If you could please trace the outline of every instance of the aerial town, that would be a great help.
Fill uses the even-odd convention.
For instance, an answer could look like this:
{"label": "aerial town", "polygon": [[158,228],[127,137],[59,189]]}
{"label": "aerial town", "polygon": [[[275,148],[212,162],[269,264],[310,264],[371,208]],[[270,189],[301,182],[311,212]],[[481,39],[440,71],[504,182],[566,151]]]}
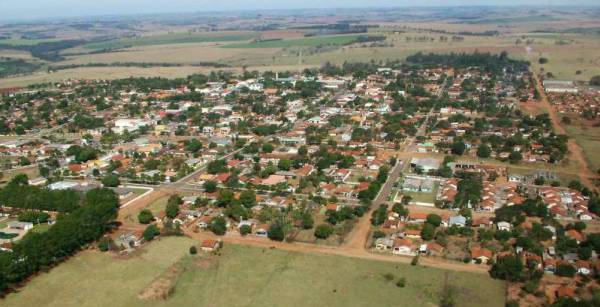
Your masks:
{"label": "aerial town", "polygon": [[[512,56],[509,51],[491,52],[476,50],[472,52],[416,52],[401,60],[325,63],[316,67],[233,71],[222,68],[175,78],[135,76],[120,78],[70,78],[59,81],[0,88],[0,288],[7,306],[21,306],[32,300],[30,292],[41,286],[62,294],[57,277],[77,284],[68,302],[48,292],[48,305],[101,306],[87,291],[118,298],[117,306],[194,304],[239,305],[294,306],[313,289],[317,295],[306,306],[339,305],[362,289],[341,280],[315,281],[342,274],[336,266],[356,269],[356,274],[339,278],[356,279],[376,297],[389,292],[390,297],[373,299],[372,304],[388,306],[391,299],[440,306],[600,306],[600,168],[593,169],[600,147],[579,142],[573,123],[582,121],[592,129],[600,124],[600,76],[587,82],[553,78],[552,74],[537,71],[531,61]],[[268,294],[252,291],[242,295],[228,288],[248,285],[271,287]],[[287,303],[276,293],[293,286],[294,279],[309,279],[290,294]],[[97,288],[78,271],[88,271],[111,288]],[[136,284],[124,293],[128,281]],[[264,278],[278,278],[265,284]]]}

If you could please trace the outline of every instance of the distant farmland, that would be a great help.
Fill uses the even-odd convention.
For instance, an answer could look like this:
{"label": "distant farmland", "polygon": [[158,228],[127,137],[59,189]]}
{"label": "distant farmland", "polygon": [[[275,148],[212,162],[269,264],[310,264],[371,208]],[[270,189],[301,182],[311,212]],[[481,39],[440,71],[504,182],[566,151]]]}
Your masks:
{"label": "distant farmland", "polygon": [[299,47],[310,47],[324,45],[345,45],[358,42],[361,37],[366,38],[371,36],[362,34],[358,35],[350,35],[328,36],[311,37],[299,39],[281,40],[272,40],[243,43],[223,45],[222,48],[282,48],[298,46]]}
{"label": "distant farmland", "polygon": [[95,50],[112,49],[119,49],[131,47],[156,45],[179,44],[192,43],[215,42],[240,41],[253,39],[255,35],[251,33],[232,34],[212,35],[208,35],[205,33],[199,34],[178,33],[174,34],[155,35],[131,38],[124,38],[101,42],[85,44],[82,48]]}
{"label": "distant farmland", "polygon": [[19,46],[34,46],[43,43],[47,43],[60,41],[60,39],[0,39],[0,45]]}

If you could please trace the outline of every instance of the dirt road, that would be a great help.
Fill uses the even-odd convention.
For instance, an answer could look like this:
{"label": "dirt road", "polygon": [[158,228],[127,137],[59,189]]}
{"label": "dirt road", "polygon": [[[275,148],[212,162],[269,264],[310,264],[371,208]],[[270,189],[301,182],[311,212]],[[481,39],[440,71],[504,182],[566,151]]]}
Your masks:
{"label": "dirt road", "polygon": [[[229,232],[225,236],[219,237],[207,231],[196,233],[185,230],[186,235],[201,242],[206,239],[221,239],[224,243],[246,245],[264,248],[276,248],[288,251],[306,253],[334,255],[380,261],[400,263],[411,263],[412,257],[392,255],[372,252],[366,249],[362,245],[357,248],[351,245],[344,245],[339,247],[295,242],[291,243],[272,241],[267,238],[252,236],[253,235],[242,237],[236,233]],[[436,268],[457,271],[464,271],[484,274],[488,274],[489,267],[484,265],[466,264],[459,262],[430,257],[421,257],[419,261],[419,265]]]}

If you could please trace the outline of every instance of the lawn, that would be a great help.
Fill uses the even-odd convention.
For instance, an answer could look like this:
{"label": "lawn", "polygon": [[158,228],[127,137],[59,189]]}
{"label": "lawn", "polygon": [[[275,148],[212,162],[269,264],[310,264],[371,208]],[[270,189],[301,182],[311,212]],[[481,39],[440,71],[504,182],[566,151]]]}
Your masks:
{"label": "lawn", "polygon": [[299,39],[279,40],[274,40],[254,42],[233,44],[223,45],[222,48],[283,48],[296,46],[303,47],[307,47],[325,45],[346,45],[354,42],[360,36],[364,36],[364,34],[359,35],[349,35],[327,36],[312,37]]}
{"label": "lawn", "polygon": [[[129,259],[116,259],[113,255],[86,251],[46,273],[37,276],[19,292],[8,295],[4,302],[8,306],[245,306],[396,306],[404,304],[419,306],[437,306],[442,285],[447,278],[456,291],[456,306],[504,306],[504,283],[494,280],[483,274],[444,271],[430,268],[328,255],[318,255],[234,245],[226,245],[220,255],[209,261],[201,254],[192,259],[186,253],[193,240],[185,238],[166,238],[147,246],[146,251]],[[158,301],[143,301],[136,296],[158,278],[165,276],[166,269],[183,258],[186,269],[176,278],[174,292],[168,300]],[[397,288],[394,282],[402,277],[406,278],[406,288]],[[387,274],[394,278],[390,282],[383,276]],[[189,265],[190,260],[198,265]]]}
{"label": "lawn", "polygon": [[232,34],[210,35],[204,34],[173,33],[173,34],[154,35],[132,38],[125,38],[112,40],[103,42],[91,43],[84,45],[83,48],[99,50],[104,49],[119,49],[131,47],[142,46],[159,45],[176,44],[195,43],[216,42],[237,41],[250,40],[256,36],[253,34]]}

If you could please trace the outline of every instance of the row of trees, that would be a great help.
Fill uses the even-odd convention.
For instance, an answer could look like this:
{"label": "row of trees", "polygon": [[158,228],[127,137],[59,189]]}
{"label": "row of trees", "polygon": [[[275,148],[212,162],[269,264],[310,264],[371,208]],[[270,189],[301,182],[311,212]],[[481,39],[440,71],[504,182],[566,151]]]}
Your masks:
{"label": "row of trees", "polygon": [[20,241],[13,245],[13,252],[6,252],[0,253],[0,291],[6,291],[10,286],[21,282],[37,272],[51,267],[66,259],[87,244],[99,239],[107,231],[112,227],[112,223],[116,217],[119,205],[118,196],[112,191],[108,189],[95,189],[87,192],[80,207],[65,215],[59,217],[56,223],[47,231],[43,233],[29,233]]}

